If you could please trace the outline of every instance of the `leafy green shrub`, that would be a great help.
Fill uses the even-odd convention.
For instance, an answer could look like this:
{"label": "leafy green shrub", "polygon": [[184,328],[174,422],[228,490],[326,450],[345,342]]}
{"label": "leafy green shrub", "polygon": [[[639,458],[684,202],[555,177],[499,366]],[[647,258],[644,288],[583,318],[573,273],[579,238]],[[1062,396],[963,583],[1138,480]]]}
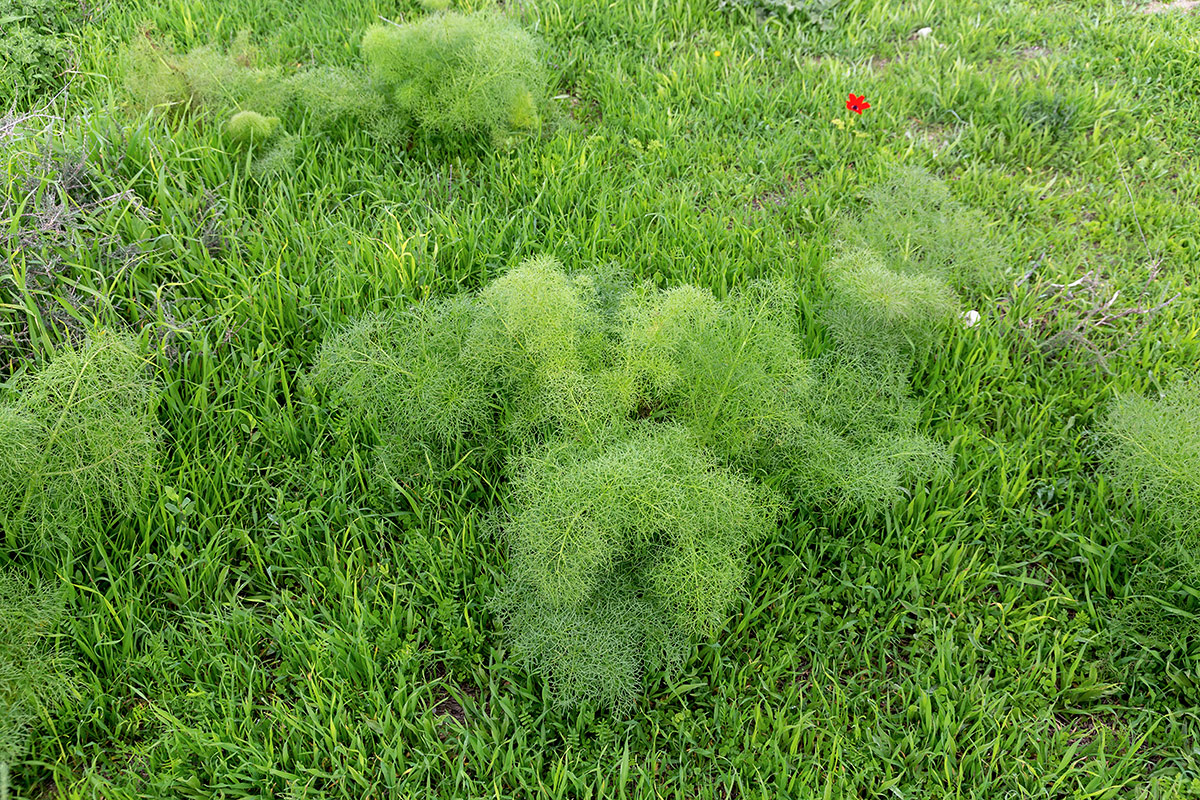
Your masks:
{"label": "leafy green shrub", "polygon": [[155,430],[156,385],[131,343],[114,335],[97,334],[77,349],[62,349],[40,371],[17,382],[14,399],[0,406],[0,525],[6,531],[10,546],[29,536],[39,543],[60,540],[81,529],[97,530],[110,515],[128,515],[139,505],[147,489],[157,453]]}
{"label": "leafy green shrub", "polygon": [[790,290],[778,284],[754,283],[718,302],[708,291],[687,287],[636,296],[625,304],[622,347],[624,362],[634,382],[637,406],[653,416],[672,419],[689,428],[699,441],[732,463],[751,467],[762,453],[806,424],[802,402],[811,387],[808,363],[795,321],[795,298]]}
{"label": "leafy green shrub", "polygon": [[1108,446],[1106,456],[1112,482],[1131,496],[1141,500],[1160,522],[1179,533],[1200,534],[1200,376],[1173,382],[1160,399],[1155,400],[1134,394],[1121,395],[1116,400],[1103,428]]}
{"label": "leafy green shrub", "polygon": [[838,228],[844,252],[867,248],[874,252],[892,272],[910,275],[921,275],[943,280],[956,290],[989,285],[1002,271],[1005,249],[990,233],[981,214],[954,201],[945,184],[924,170],[913,167],[898,167],[885,181],[866,192],[868,206],[861,214],[848,216]]}
{"label": "leafy green shrub", "polygon": [[463,297],[394,314],[369,316],[326,338],[309,379],[329,394],[332,408],[344,412],[375,430],[379,434],[381,463],[397,477],[414,470],[444,466],[446,456],[485,437],[491,426],[492,407],[491,390],[462,356],[472,322],[473,300]]}
{"label": "leafy green shrub", "polygon": [[425,131],[438,135],[482,135],[493,139],[512,130],[533,127],[537,121],[537,101],[544,95],[547,78],[539,57],[536,39],[496,11],[481,11],[472,13],[439,12],[405,25],[380,24],[369,29],[362,40],[362,52],[372,77],[388,103],[388,112]]}
{"label": "leafy green shrub", "polygon": [[371,84],[369,77],[360,69],[328,66],[322,66],[303,71],[289,77],[282,83],[281,91],[287,105],[307,114],[312,125],[318,129],[325,129],[342,122],[379,124],[385,110],[384,98]]}
{"label": "leafy green shrub", "polygon": [[642,422],[631,434],[606,446],[582,447],[573,442],[560,443],[518,459],[511,499],[515,511],[504,530],[509,546],[511,588],[500,604],[516,653],[548,672],[562,700],[595,699],[614,704],[630,700],[645,661],[654,666],[669,661],[691,634],[711,636],[723,627],[725,616],[742,583],[748,546],[771,530],[778,506],[768,494],[716,463],[684,428]]}
{"label": "leafy green shrub", "polygon": [[943,457],[940,448],[914,433],[916,418],[902,373],[873,374],[874,365],[843,359],[814,373],[800,340],[794,293],[778,283],[753,283],[719,300],[708,291],[688,286],[660,290],[615,278],[568,274],[551,258],[531,258],[476,293],[364,319],[327,337],[310,378],[345,419],[375,431],[383,473],[399,481],[424,467],[435,480],[473,448],[496,456],[509,474],[509,514],[500,525],[510,550],[510,584],[497,602],[517,655],[547,671],[562,700],[629,701],[643,671],[674,661],[691,636],[714,634],[739,588],[747,548],[773,525],[781,501],[751,481],[758,472],[773,474],[799,500],[873,509],[895,498],[904,482],[927,474]]}
{"label": "leafy green shrub", "polygon": [[42,96],[60,82],[60,78],[67,65],[69,47],[65,36],[78,12],[78,4],[61,0],[0,0],[0,107],[7,109],[16,104]]}
{"label": "leafy green shrub", "polygon": [[302,142],[300,137],[294,134],[282,134],[260,155],[255,158],[251,166],[252,173],[259,178],[275,177],[291,171],[295,166],[301,147]]}
{"label": "leafy green shrub", "polygon": [[256,144],[260,144],[271,138],[277,129],[280,121],[278,117],[268,117],[253,111],[242,111],[234,114],[228,121],[225,128],[226,134],[231,141],[240,146],[244,147]]}
{"label": "leafy green shrub", "polygon": [[923,170],[904,166],[867,193],[868,206],[861,214],[844,218],[839,225],[839,252],[825,267],[826,295],[819,312],[837,347],[823,360],[816,391],[808,398],[805,412],[811,424],[799,431],[800,449],[809,455],[804,461],[778,465],[799,494],[827,506],[851,507],[867,512],[878,511],[895,497],[896,488],[938,473],[947,464],[945,449],[916,432],[917,408],[909,396],[909,375],[916,359],[938,344],[958,314],[958,290],[984,285],[999,273],[1002,248],[989,237],[981,217],[952,200],[945,185]]}
{"label": "leafy green shrub", "polygon": [[61,594],[33,583],[17,573],[0,572],[0,794],[7,794],[8,764],[21,754],[28,726],[63,698],[67,686],[65,661],[46,647],[45,637],[52,632],[62,612]]}
{"label": "leafy green shrub", "polygon": [[588,277],[568,277],[553,258],[535,257],[512,269],[479,292],[465,355],[471,369],[491,382],[508,401],[503,425],[513,439],[567,435],[590,440],[598,438],[603,430],[622,424],[630,403],[619,374],[613,370],[611,344],[605,333],[608,323],[595,305],[595,286]]}
{"label": "leafy green shrub", "polygon": [[956,294],[945,280],[931,274],[892,270],[874,250],[856,249],[841,254],[826,267],[829,278],[829,299],[823,318],[844,351],[884,355],[921,352],[936,342],[947,323],[955,318],[958,302]]}
{"label": "leafy green shrub", "polygon": [[917,432],[919,408],[910,395],[907,373],[892,363],[858,355],[830,354],[815,363],[813,389],[802,404],[807,422],[775,451],[766,468],[780,477],[781,485],[810,504],[833,510],[852,510],[865,516],[873,516],[893,503],[902,488],[932,478],[948,468],[948,457],[944,446]]}
{"label": "leafy green shrub", "polygon": [[1102,427],[1107,472],[1115,487],[1144,506],[1151,524],[1142,528],[1149,555],[1142,563],[1133,583],[1140,595],[1122,612],[1125,619],[1151,643],[1169,646],[1200,634],[1200,604],[1193,593],[1200,584],[1200,375],[1174,382],[1157,401],[1133,393],[1117,397]]}
{"label": "leafy green shrub", "polygon": [[196,111],[208,107],[240,107],[268,114],[280,104],[280,70],[257,66],[257,57],[246,34],[241,34],[226,52],[212,45],[195,48],[185,54],[176,53],[169,42],[156,42],[147,35],[140,37],[125,49],[123,56],[126,89],[135,105],[142,108],[174,112]]}
{"label": "leafy green shrub", "polygon": [[[363,66],[356,68],[320,66],[284,78],[280,69],[260,65],[246,35],[241,35],[227,51],[207,45],[182,54],[176,53],[169,42],[157,42],[145,35],[127,47],[124,54],[126,85],[135,106],[173,111],[230,108],[240,111],[227,124],[227,132],[236,142],[261,141],[270,135],[268,119],[305,117],[310,129],[326,131],[338,125],[369,130],[380,142],[404,143],[419,133],[442,139],[483,138],[494,143],[511,133],[536,128],[548,78],[540,59],[540,45],[535,38],[497,11],[455,12],[445,10],[404,25],[384,24],[367,29],[362,41]],[[273,172],[270,162],[261,172]]]}

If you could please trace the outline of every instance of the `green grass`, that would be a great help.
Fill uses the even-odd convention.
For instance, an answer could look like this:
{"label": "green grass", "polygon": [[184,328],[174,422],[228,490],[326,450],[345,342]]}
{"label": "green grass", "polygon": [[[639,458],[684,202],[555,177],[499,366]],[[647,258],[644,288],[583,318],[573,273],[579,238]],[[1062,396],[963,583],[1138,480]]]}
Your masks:
{"label": "green grass", "polygon": [[[367,26],[422,14],[418,5],[337,0],[133,0],[103,5],[71,35],[75,69],[51,106],[63,148],[89,152],[91,182],[70,194],[82,211],[55,242],[63,279],[22,290],[25,271],[46,252],[13,245],[19,215],[0,214],[0,321],[32,342],[3,350],[2,374],[32,369],[71,333],[66,317],[141,330],[159,351],[160,486],[135,513],[73,543],[55,649],[72,660],[73,696],[30,722],[24,755],[9,766],[15,797],[1095,797],[1185,797],[1200,792],[1200,652],[1145,647],[1115,634],[1111,619],[1133,589],[1150,513],[1104,477],[1098,430],[1118,392],[1155,393],[1200,360],[1197,265],[1200,261],[1200,14],[1144,14],[1117,2],[846,0],[821,28],[692,0],[536,0],[507,8],[546,43],[555,104],[540,133],[493,152],[386,147],[350,126],[311,136],[301,121],[291,164],[274,176],[253,171],[254,155],[225,141],[226,107],[167,119],[138,111],[126,96],[118,52],[149,24],[180,52],[249,34],[261,61],[285,70],[354,65]],[[483,285],[527,257],[547,254],[578,270],[619,266],[662,286],[695,283],[722,297],[753,278],[781,278],[797,286],[805,342],[816,352],[832,343],[816,320],[840,214],[853,213],[898,162],[928,167],[1012,249],[997,287],[961,298],[983,316],[924,355],[911,376],[923,433],[947,445],[951,468],[876,518],[803,506],[751,551],[746,593],[717,637],[695,639],[681,672],[645,675],[646,693],[627,714],[557,707],[544,680],[513,662],[490,602],[505,579],[506,553],[488,524],[503,494],[490,473],[380,490],[368,451],[344,435],[303,382],[326,333],[366,314]],[[1104,326],[1075,324],[1120,291],[1114,310],[1151,307],[1179,295],[1153,316],[1131,314]],[[10,137],[1,146],[9,195],[33,167]],[[873,107],[860,118],[844,109],[847,93],[864,94]],[[39,567],[4,550],[0,566]]]}

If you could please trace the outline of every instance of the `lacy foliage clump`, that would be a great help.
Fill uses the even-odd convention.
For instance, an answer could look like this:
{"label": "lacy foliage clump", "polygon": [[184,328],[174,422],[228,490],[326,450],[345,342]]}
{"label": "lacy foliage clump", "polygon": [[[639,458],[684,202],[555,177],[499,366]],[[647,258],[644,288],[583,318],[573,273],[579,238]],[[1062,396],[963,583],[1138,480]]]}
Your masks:
{"label": "lacy foliage clump", "polygon": [[913,360],[938,343],[959,311],[959,291],[988,284],[1000,273],[1003,248],[988,232],[980,214],[953,201],[945,184],[919,168],[903,167],[867,193],[868,206],[861,214],[846,217],[839,226],[839,254],[826,267],[828,295],[821,315],[842,350],[907,372]]}
{"label": "lacy foliage clump", "polygon": [[848,216],[839,227],[839,237],[845,250],[863,248],[873,251],[887,268],[898,273],[939,278],[956,291],[990,285],[1002,271],[1005,248],[989,232],[985,220],[979,212],[964,206],[952,198],[947,185],[923,169],[907,166],[896,168],[887,179],[866,192],[867,207],[861,214]]}
{"label": "lacy foliage clump", "polygon": [[277,105],[281,71],[277,68],[259,65],[257,55],[246,34],[241,34],[227,50],[210,45],[195,48],[186,53],[177,53],[170,41],[156,41],[147,34],[140,37],[126,48],[123,55],[126,89],[135,106],[176,114],[223,106],[268,111]]}
{"label": "lacy foliage clump", "polygon": [[621,703],[633,698],[645,670],[676,662],[691,636],[716,634],[741,587],[748,548],[771,531],[785,502],[758,479],[768,473],[799,500],[871,508],[894,500],[902,485],[938,466],[941,450],[912,429],[916,418],[900,386],[883,385],[849,359],[812,366],[800,337],[794,294],[776,283],[753,283],[721,300],[693,285],[662,290],[617,279],[568,274],[551,258],[527,260],[479,291],[404,311],[369,317],[327,337],[311,378],[348,420],[363,423],[378,435],[381,470],[394,482],[410,482],[418,475],[438,479],[472,452],[498,455],[510,480],[506,516],[501,527],[510,552],[509,585],[496,602],[516,654],[549,674],[561,700]]}
{"label": "lacy foliage clump", "polygon": [[236,113],[227,121],[225,129],[226,135],[233,143],[244,147],[265,142],[273,136],[280,123],[279,117],[267,116],[254,111],[242,111]]}
{"label": "lacy foliage clump", "polygon": [[[953,201],[945,184],[918,167],[901,167],[867,193],[868,205],[861,214],[846,216],[839,225],[839,251],[825,269],[826,294],[819,313],[837,347],[823,358],[821,378],[806,410],[814,423],[806,430],[809,458],[798,468],[780,467],[798,475],[803,494],[827,504],[879,509],[895,496],[895,489],[944,468],[947,458],[944,448],[916,432],[917,408],[909,394],[909,376],[920,358],[935,349],[959,317],[959,292],[990,283],[1001,271],[1004,247],[990,235],[980,214]],[[830,496],[828,486],[839,490]]]}
{"label": "lacy foliage clump", "polygon": [[109,518],[131,514],[141,503],[149,484],[156,459],[155,412],[158,390],[133,344],[120,336],[98,333],[77,348],[61,349],[39,372],[18,378],[6,402],[0,404],[0,524],[11,547],[29,541],[42,545],[64,540],[80,530],[98,531]]}
{"label": "lacy foliage clump", "polygon": [[683,427],[643,423],[607,446],[585,447],[562,441],[516,460],[510,506],[515,509],[503,531],[509,543],[509,585],[498,605],[515,652],[547,673],[563,700],[590,698],[614,705],[634,696],[643,669],[678,664],[690,635],[710,637],[719,632],[743,582],[748,547],[767,534],[776,520],[777,506],[772,495],[719,463]]}
{"label": "lacy foliage clump", "polygon": [[211,108],[237,109],[239,113],[227,122],[227,133],[239,142],[262,143],[274,132],[276,124],[266,122],[277,116],[297,124],[305,118],[310,129],[327,130],[338,124],[369,130],[378,140],[403,143],[418,135],[445,140],[481,139],[493,143],[512,133],[537,127],[540,106],[545,97],[548,78],[537,39],[497,11],[437,12],[410,23],[376,25],[366,31],[361,44],[363,63],[357,67],[318,66],[284,77],[280,69],[261,65],[246,36],[241,36],[227,52],[208,45],[183,54],[175,53],[169,42],[158,43],[145,36],[125,50],[127,87],[136,106],[177,111]]}
{"label": "lacy foliage clump", "polygon": [[486,383],[472,369],[463,352],[472,321],[472,302],[467,298],[455,298],[439,304],[429,304],[396,313],[368,316],[326,339],[310,377],[315,384],[329,389],[332,409],[346,412],[346,418],[359,420],[378,434],[381,462],[388,473],[403,481],[426,468],[443,469],[452,463],[451,457],[485,438],[492,425],[492,397]]}
{"label": "lacy foliage clump", "polygon": [[[51,634],[62,612],[61,593],[31,582],[19,573],[0,572],[0,765],[6,766],[21,754],[28,726],[63,699],[68,686],[65,660],[56,655],[46,644],[46,637]],[[6,792],[8,787],[0,785],[0,791]],[[0,771],[0,780],[6,777]]]}
{"label": "lacy foliage clump", "polygon": [[1136,595],[1122,612],[1122,617],[1148,644],[1169,647],[1200,637],[1200,606],[1194,592],[1200,584],[1200,375],[1175,381],[1158,400],[1135,394],[1119,395],[1102,427],[1107,474],[1116,488],[1145,508],[1152,524],[1142,527],[1150,555],[1143,560],[1133,581]]}
{"label": "lacy foliage clump", "polygon": [[861,248],[842,253],[828,265],[829,283],[829,300],[824,318],[840,347],[848,351],[868,352],[881,355],[921,353],[936,343],[946,328],[946,323],[954,318],[958,305],[957,297],[948,283],[938,276],[917,271],[901,271],[887,265],[875,250]]}
{"label": "lacy foliage clump", "polygon": [[439,135],[482,135],[493,139],[509,131],[534,127],[538,118],[537,101],[545,93],[546,75],[539,58],[538,44],[532,36],[499,13],[490,10],[468,13],[445,11],[402,25],[377,25],[366,31],[361,49],[376,88],[383,94],[389,111],[419,129]]}

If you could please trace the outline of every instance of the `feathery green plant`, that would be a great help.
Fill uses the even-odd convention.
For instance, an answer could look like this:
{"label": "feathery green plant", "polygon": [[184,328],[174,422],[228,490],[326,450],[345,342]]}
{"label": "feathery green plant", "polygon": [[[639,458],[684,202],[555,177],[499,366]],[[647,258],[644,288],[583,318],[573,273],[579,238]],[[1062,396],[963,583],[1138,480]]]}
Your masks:
{"label": "feathery green plant", "polygon": [[718,302],[709,292],[689,287],[633,296],[625,307],[622,347],[626,369],[630,371],[637,393],[636,402],[643,413],[674,420],[688,427],[700,442],[731,463],[747,467],[789,433],[804,425],[802,400],[810,388],[809,363],[798,335],[795,298],[786,286],[764,282],[752,284]]}
{"label": "feathery green plant", "polygon": [[130,341],[116,335],[96,333],[77,349],[61,349],[41,370],[16,382],[13,399],[0,407],[0,521],[11,547],[30,537],[39,544],[60,540],[81,529],[97,529],[109,515],[128,515],[139,505],[147,490],[157,453],[155,430],[156,384]]}
{"label": "feathery green plant", "polygon": [[537,103],[545,93],[547,78],[538,53],[539,45],[534,37],[496,11],[465,13],[449,11],[435,13],[405,25],[383,24],[368,29],[362,41],[362,52],[372,77],[387,100],[389,111],[420,129],[438,135],[481,135],[494,139],[513,130],[532,128],[537,122]]}
{"label": "feathery green plant", "polygon": [[493,415],[491,389],[462,355],[473,321],[474,299],[464,296],[416,307],[412,310],[368,316],[326,338],[310,377],[312,384],[330,397],[330,407],[366,424],[379,434],[381,463],[393,477],[431,467],[444,468],[446,458],[459,447],[486,440]]}
{"label": "feathery green plant", "polygon": [[61,594],[31,582],[18,573],[0,572],[0,797],[8,797],[9,764],[21,754],[29,725],[61,699],[67,686],[65,662],[46,647],[44,637],[52,631],[62,612]]}
{"label": "feathery green plant", "polygon": [[1135,394],[1122,395],[1117,398],[1103,428],[1107,445],[1106,460],[1113,483],[1131,496],[1140,499],[1157,518],[1176,532],[1200,535],[1200,375],[1174,381],[1159,400],[1151,399]]}
{"label": "feathery green plant", "polygon": [[791,434],[793,438],[775,450],[766,468],[780,478],[780,486],[811,504],[828,509],[852,510],[870,517],[892,504],[903,488],[934,477],[948,468],[948,455],[943,445],[917,432],[918,406],[910,396],[907,373],[891,364],[860,355],[834,354],[823,357],[815,364],[813,390],[802,402],[806,423]]}
{"label": "feathery green plant", "polygon": [[381,467],[394,478],[420,464],[438,471],[463,458],[466,447],[497,445],[511,479],[503,534],[510,551],[510,584],[497,602],[515,653],[547,671],[562,701],[628,702],[648,664],[668,663],[692,635],[713,635],[738,591],[747,547],[773,524],[782,502],[750,479],[759,470],[781,476],[781,485],[800,500],[874,510],[894,498],[906,482],[928,474],[943,458],[939,447],[917,434],[904,372],[872,373],[874,365],[845,358],[814,376],[799,335],[796,298],[788,286],[754,282],[721,299],[691,285],[661,290],[611,277],[569,275],[550,257],[535,257],[506,272],[477,293],[364,319],[327,337],[310,378],[346,419],[362,423],[377,435]]}
{"label": "feathery green plant", "polygon": [[843,251],[850,252],[860,248],[874,251],[888,269],[896,273],[922,275],[941,279],[957,291],[988,286],[1001,273],[1005,251],[1001,243],[992,236],[982,215],[954,200],[944,182],[919,167],[896,167],[886,180],[866,191],[867,207],[862,213],[845,217],[839,226],[838,235]]}
{"label": "feathery green plant", "polygon": [[225,127],[226,136],[234,143],[243,147],[264,143],[273,136],[279,126],[280,118],[273,116],[266,116],[254,111],[240,111],[231,116]]}
{"label": "feathery green plant", "polygon": [[359,124],[377,122],[385,112],[385,101],[383,95],[373,87],[367,74],[360,68],[322,66],[302,71],[285,79],[281,85],[283,104],[306,112],[310,124],[316,129],[327,129],[336,124],[347,121]]}
{"label": "feathery green plant", "polygon": [[1168,645],[1200,635],[1200,606],[1193,593],[1200,584],[1200,375],[1175,381],[1157,401],[1137,394],[1121,395],[1115,400],[1101,430],[1106,446],[1104,456],[1108,474],[1114,485],[1127,496],[1142,503],[1150,515],[1154,527],[1143,530],[1151,555],[1142,561],[1134,582],[1140,596],[1123,609],[1121,616],[1147,640]]}
{"label": "feathery green plant", "polygon": [[542,256],[529,259],[485,287],[479,294],[465,355],[473,371],[486,377],[509,402],[504,423],[511,437],[570,435],[590,440],[602,435],[602,431],[620,425],[627,414],[630,401],[620,374],[613,369],[610,339],[606,335],[608,324],[596,303],[596,286],[588,276],[568,277],[554,259]]}
{"label": "feathery green plant", "polygon": [[548,672],[562,702],[592,699],[616,704],[631,700],[644,664],[669,661],[691,634],[711,636],[722,627],[728,609],[741,586],[748,546],[769,531],[780,506],[773,496],[718,464],[683,427],[644,422],[627,436],[608,445],[588,447],[572,442],[554,443],[540,451],[517,458],[510,504],[514,510],[503,532],[509,544],[511,590],[499,602],[516,653]]}
{"label": "feathery green plant", "polygon": [[805,415],[811,424],[799,430],[797,448],[809,455],[804,460],[776,465],[798,493],[822,504],[878,511],[894,498],[897,488],[938,473],[947,465],[945,448],[916,432],[916,408],[907,391],[914,360],[936,346],[958,314],[958,291],[985,283],[998,273],[1001,248],[989,236],[980,216],[952,200],[945,185],[922,169],[901,166],[885,182],[867,192],[869,204],[864,213],[844,218],[839,225],[839,253],[826,265],[826,295],[819,312],[837,347],[823,359],[817,391],[809,397]]}
{"label": "feathery green plant", "polygon": [[956,294],[945,280],[930,274],[894,270],[873,250],[855,249],[841,253],[827,265],[829,295],[821,317],[844,352],[868,354],[885,359],[902,354],[906,356],[923,352],[938,341],[947,324],[955,318],[958,303]]}
{"label": "feathery green plant", "polygon": [[984,287],[999,274],[1004,249],[989,233],[980,214],[953,201],[945,184],[920,168],[900,167],[884,182],[867,192],[868,206],[861,214],[848,216],[839,223],[839,254],[826,266],[827,294],[820,314],[843,353],[887,363],[886,369],[909,370],[911,360],[936,345],[957,313],[959,290]]}
{"label": "feathery green plant", "polygon": [[210,45],[195,48],[184,54],[176,53],[169,42],[157,42],[146,36],[141,36],[125,48],[123,58],[126,90],[136,107],[172,112],[201,110],[206,107],[237,106],[264,113],[274,110],[280,102],[280,71],[276,68],[256,66],[257,57],[246,33],[239,35],[227,52]]}
{"label": "feathery green plant", "polygon": [[319,66],[284,78],[278,68],[260,66],[246,36],[240,35],[228,52],[213,46],[198,47],[184,54],[174,52],[169,42],[159,43],[144,35],[125,48],[124,55],[126,86],[136,106],[172,111],[224,107],[240,110],[226,125],[226,133],[238,143],[261,142],[273,133],[280,115],[305,114],[312,129],[325,130],[342,123],[366,127],[381,141],[404,142],[419,133],[442,139],[481,137],[494,143],[510,134],[535,128],[539,121],[539,105],[545,98],[548,76],[540,58],[539,41],[496,10],[470,12],[438,11],[412,23],[375,25],[366,31],[361,46],[364,65],[358,68]]}

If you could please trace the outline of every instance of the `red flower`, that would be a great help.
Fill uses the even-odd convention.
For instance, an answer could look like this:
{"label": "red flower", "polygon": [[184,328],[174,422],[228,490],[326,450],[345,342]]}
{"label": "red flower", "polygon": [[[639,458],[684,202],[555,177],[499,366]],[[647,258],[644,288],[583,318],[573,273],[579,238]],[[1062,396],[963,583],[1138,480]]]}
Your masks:
{"label": "red flower", "polygon": [[871,107],[869,103],[865,101],[865,96],[857,96],[851,93],[846,105],[847,109],[851,110],[861,115],[863,111]]}

